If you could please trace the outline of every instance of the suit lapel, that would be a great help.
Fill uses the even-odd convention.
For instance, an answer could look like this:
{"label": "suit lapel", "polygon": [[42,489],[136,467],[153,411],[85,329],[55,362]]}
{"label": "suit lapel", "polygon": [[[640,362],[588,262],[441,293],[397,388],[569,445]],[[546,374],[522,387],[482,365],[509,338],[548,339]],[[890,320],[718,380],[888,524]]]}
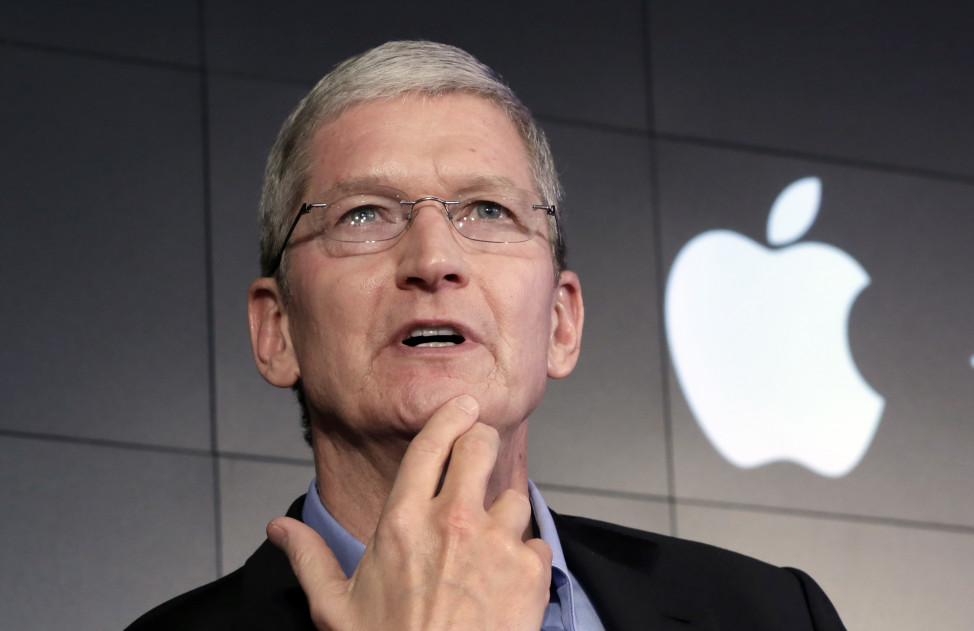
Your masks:
{"label": "suit lapel", "polygon": [[[273,628],[277,630],[315,631],[310,618],[307,600],[285,554],[266,540],[244,565],[243,597],[246,608],[246,619],[240,621],[240,629],[256,629]],[[300,521],[304,500],[303,496],[292,504],[286,515]]]}
{"label": "suit lapel", "polygon": [[715,629],[708,612],[686,598],[686,591],[676,588],[658,573],[654,575],[660,550],[658,544],[650,539],[647,533],[588,519],[558,515],[552,512],[568,567],[579,581],[595,607],[607,631],[667,631],[671,630],[700,631]]}

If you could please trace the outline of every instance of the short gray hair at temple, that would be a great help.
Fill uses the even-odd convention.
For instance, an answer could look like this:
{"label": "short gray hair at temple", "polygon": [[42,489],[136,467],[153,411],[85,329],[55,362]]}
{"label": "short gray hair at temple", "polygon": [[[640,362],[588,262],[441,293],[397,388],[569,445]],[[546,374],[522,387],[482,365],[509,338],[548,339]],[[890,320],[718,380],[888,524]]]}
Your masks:
{"label": "short gray hair at temple", "polygon": [[[547,139],[528,110],[504,81],[488,67],[466,52],[453,46],[427,41],[396,41],[386,43],[340,63],[305,96],[286,120],[268,156],[259,211],[260,262],[262,276],[274,275],[285,298],[289,296],[286,254],[276,271],[272,269],[287,229],[305,193],[311,165],[311,141],[321,125],[336,119],[349,108],[368,101],[387,100],[412,95],[438,96],[458,92],[473,94],[499,107],[508,116],[524,142],[536,191],[546,204],[559,204],[563,194]],[[565,241],[562,228],[553,217],[549,217],[548,227],[556,281],[560,271],[566,268]]]}

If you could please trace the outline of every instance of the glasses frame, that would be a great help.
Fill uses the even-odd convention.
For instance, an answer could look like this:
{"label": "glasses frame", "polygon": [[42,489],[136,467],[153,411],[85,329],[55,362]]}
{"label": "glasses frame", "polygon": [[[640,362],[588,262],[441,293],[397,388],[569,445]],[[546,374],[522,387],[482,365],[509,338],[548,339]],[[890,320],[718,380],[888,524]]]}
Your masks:
{"label": "glasses frame", "polygon": [[[434,196],[424,196],[412,201],[399,200],[401,205],[410,207],[410,212],[406,218],[405,224],[401,232],[382,241],[392,240],[402,235],[410,225],[414,216],[412,210],[415,205],[427,201],[435,201],[442,204],[450,223],[460,235],[469,240],[487,243],[513,243],[509,241],[503,242],[486,241],[467,236],[459,230],[453,220],[454,219],[449,207],[461,203],[459,200],[447,200]],[[309,213],[314,208],[326,208],[329,203],[316,203],[304,202],[291,223],[267,276],[273,276],[279,268],[291,237],[301,217]],[[552,204],[533,204],[532,209],[545,211],[546,215],[554,218],[556,235],[560,229],[556,206]],[[368,241],[350,243],[368,243]]]}

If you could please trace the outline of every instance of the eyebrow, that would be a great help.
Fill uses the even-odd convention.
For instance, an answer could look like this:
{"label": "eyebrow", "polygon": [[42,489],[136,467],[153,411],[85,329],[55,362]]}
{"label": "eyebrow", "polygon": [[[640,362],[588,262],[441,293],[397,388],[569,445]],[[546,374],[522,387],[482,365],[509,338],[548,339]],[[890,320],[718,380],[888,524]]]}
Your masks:
{"label": "eyebrow", "polygon": [[[451,190],[451,194],[462,194],[473,190],[494,189],[519,189],[512,178],[500,175],[475,175],[461,180],[462,185]],[[341,179],[326,191],[321,193],[336,191],[354,192],[377,187],[393,188],[397,190],[401,190],[398,185],[392,184],[387,177],[370,175]],[[411,195],[415,193],[422,195],[430,191],[415,191],[408,193]]]}
{"label": "eyebrow", "polygon": [[483,176],[475,176],[466,180],[466,185],[457,189],[460,192],[476,189],[495,189],[499,188],[510,189],[515,189],[519,188],[512,179],[505,176],[491,175],[485,175]]}

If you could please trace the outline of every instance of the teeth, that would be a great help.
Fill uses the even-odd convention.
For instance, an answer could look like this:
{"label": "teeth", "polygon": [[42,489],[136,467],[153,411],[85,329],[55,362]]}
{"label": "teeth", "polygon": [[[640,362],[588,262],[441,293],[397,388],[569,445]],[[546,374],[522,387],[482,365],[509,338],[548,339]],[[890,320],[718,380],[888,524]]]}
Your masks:
{"label": "teeth", "polygon": [[[408,346],[415,347],[437,348],[456,345],[464,341],[463,337],[455,328],[448,326],[441,327],[417,327],[412,330],[407,338],[402,342]],[[429,341],[421,341],[427,339]]]}
{"label": "teeth", "polygon": [[427,328],[418,327],[410,332],[410,337],[427,337],[436,336],[459,335],[457,331],[451,327]]}

